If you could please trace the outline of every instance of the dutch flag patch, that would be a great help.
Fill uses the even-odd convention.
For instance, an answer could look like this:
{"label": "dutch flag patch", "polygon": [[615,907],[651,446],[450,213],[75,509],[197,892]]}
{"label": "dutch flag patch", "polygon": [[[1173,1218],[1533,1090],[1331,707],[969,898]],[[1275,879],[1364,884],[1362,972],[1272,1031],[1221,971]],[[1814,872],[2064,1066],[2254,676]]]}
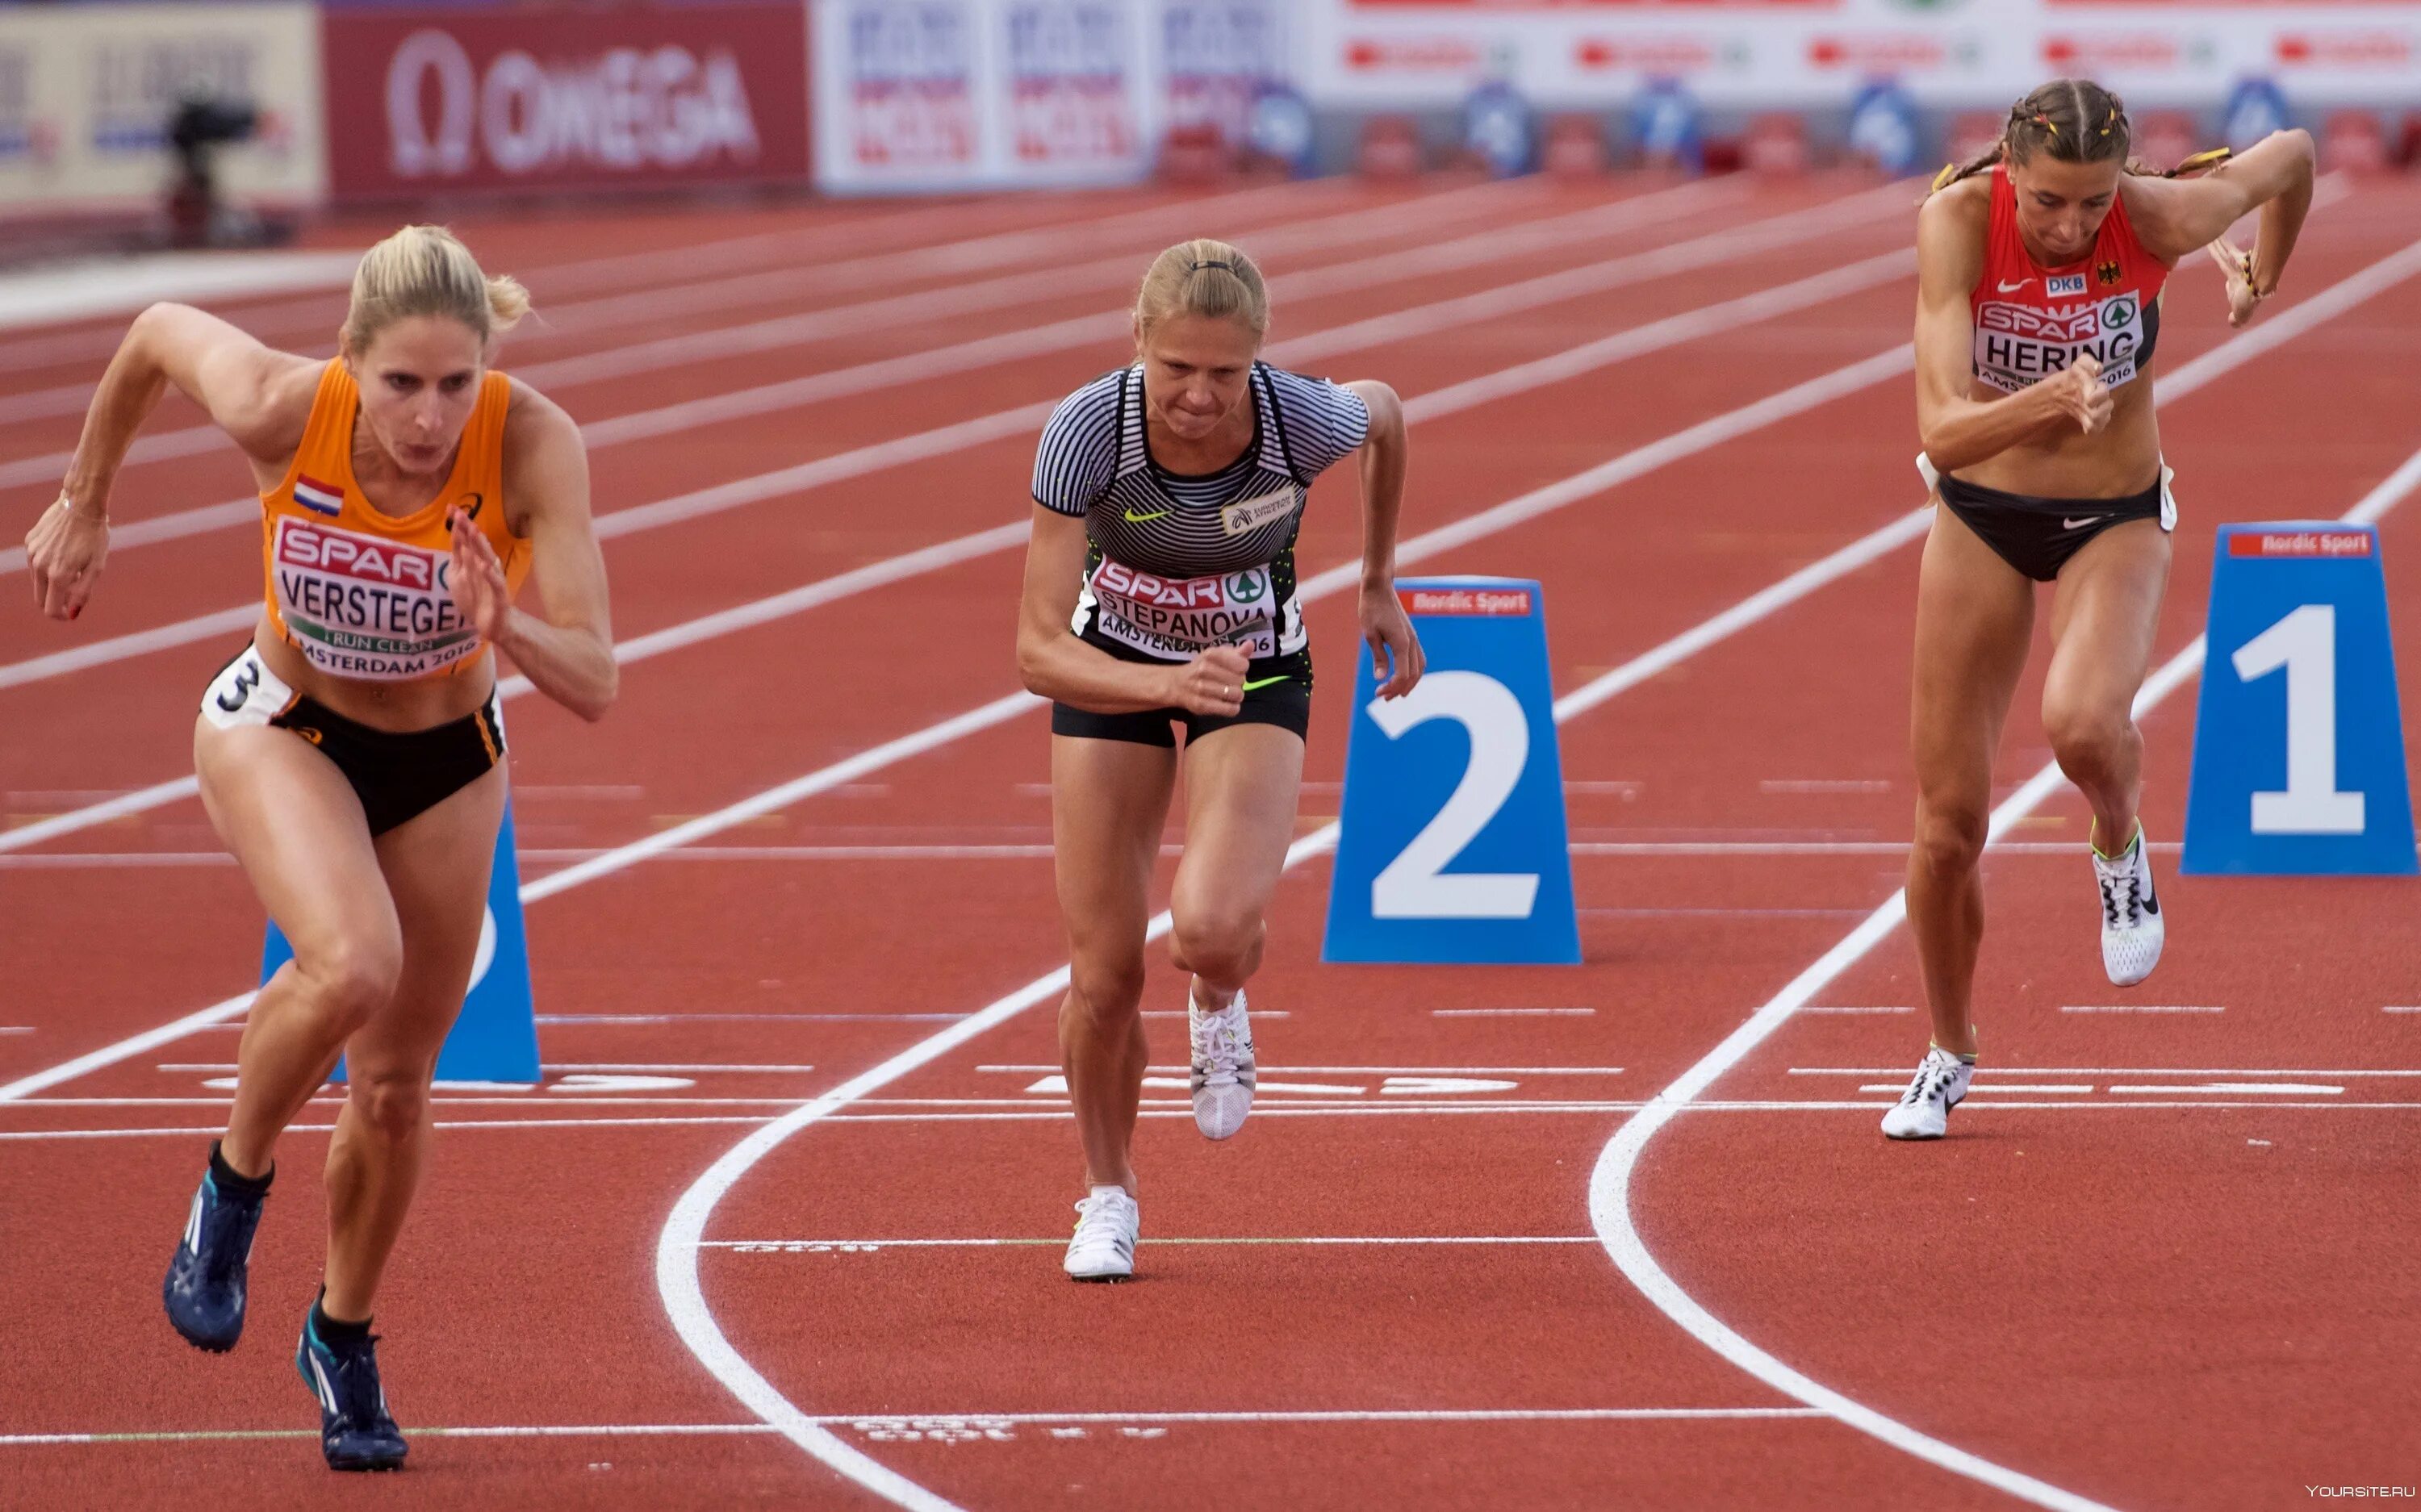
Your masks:
{"label": "dutch flag patch", "polygon": [[334,518],[341,513],[343,502],[342,489],[316,481],[307,476],[298,475],[291,491],[296,503],[319,514]]}

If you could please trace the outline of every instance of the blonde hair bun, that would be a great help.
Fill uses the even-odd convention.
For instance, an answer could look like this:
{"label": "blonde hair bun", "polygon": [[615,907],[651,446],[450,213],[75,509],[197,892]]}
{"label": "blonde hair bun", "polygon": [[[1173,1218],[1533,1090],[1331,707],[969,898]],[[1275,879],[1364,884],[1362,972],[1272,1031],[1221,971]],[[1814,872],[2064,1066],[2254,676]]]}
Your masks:
{"label": "blonde hair bun", "polygon": [[483,343],[513,328],[532,305],[526,289],[509,275],[488,276],[468,249],[447,227],[414,224],[400,228],[367,251],[357,267],[340,339],[345,351],[363,352],[379,333],[398,320],[431,314],[456,319],[475,332]]}

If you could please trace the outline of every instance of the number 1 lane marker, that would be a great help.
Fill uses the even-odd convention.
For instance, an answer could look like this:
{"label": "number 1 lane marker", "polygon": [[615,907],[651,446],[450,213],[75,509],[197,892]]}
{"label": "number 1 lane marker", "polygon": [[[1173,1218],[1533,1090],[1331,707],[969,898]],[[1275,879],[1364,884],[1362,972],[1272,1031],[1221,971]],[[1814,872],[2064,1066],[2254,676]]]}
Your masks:
{"label": "number 1 lane marker", "polygon": [[[2054,1512],[2111,1512],[2101,1504],[1924,1434],[1804,1375],[1723,1323],[1674,1281],[1648,1250],[1631,1212],[1632,1178],[1641,1152],[1659,1130],[1774,1034],[1812,999],[1894,933],[1905,917],[1905,892],[1896,894],[1617,1130],[1593,1169],[1589,1197],[1592,1221],[1616,1263],[1649,1301],[1708,1348],[1774,1388],[1918,1458]],[[1987,843],[1991,847],[2066,784],[2055,762],[2044,767],[1991,813]],[[2193,678],[2202,663],[2206,645],[2199,635],[2150,676],[2134,702],[2134,714],[2143,718]],[[2342,517],[2351,522],[2374,522],[2421,484],[2421,451],[2417,451]]]}

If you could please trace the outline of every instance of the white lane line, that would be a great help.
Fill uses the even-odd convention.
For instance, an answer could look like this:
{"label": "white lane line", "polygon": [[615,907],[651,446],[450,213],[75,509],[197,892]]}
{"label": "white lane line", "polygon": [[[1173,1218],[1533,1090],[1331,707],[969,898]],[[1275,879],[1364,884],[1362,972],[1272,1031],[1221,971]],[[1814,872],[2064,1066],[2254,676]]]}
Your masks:
{"label": "white lane line", "polygon": [[[1979,1079],[1971,1084],[1970,1091],[1974,1093],[1987,1092],[2035,1095],[2064,1094],[2090,1094],[2096,1089],[2092,1084],[2021,1083],[1988,1082]],[[1904,1083],[1879,1083],[1860,1085],[1857,1090],[1862,1093],[1879,1093],[1898,1094],[1904,1090]],[[2113,1088],[2114,1092],[2129,1090],[2125,1088]]]}
{"label": "white lane line", "polygon": [[644,1026],[730,1021],[767,1022],[833,1022],[943,1021],[958,1018],[957,1014],[927,1012],[704,1012],[700,1013],[638,1013],[537,1014],[536,1022],[542,1025]]}
{"label": "white lane line", "polygon": [[[1330,1083],[1304,1083],[1264,1079],[1257,1082],[1257,1089],[1261,1092],[1331,1097],[1362,1095],[1368,1091],[1366,1087]],[[1023,1090],[1031,1094],[1052,1095],[1064,1099],[1069,1093],[1069,1084],[1065,1074],[1054,1073],[1041,1078]],[[1141,1083],[1145,1089],[1185,1091],[1191,1087],[1190,1077],[1146,1075]]]}
{"label": "white lane line", "polygon": [[2390,1014],[2421,1014],[2421,1005],[2382,1005],[2382,1011]]}
{"label": "white lane line", "polygon": [[[1436,333],[1542,301],[1584,273],[1599,283],[1632,283],[1822,234],[1851,214],[1837,202],[1558,274],[1416,306],[1274,343],[1265,355],[1273,363],[1297,363]],[[1804,308],[1900,274],[1912,258],[1900,251],[1682,316],[1617,332],[1604,338],[1417,397],[1405,405],[1408,421],[1429,419],[1559,382],[1605,365],[1695,337],[1705,321],[1745,323]],[[1039,426],[1056,402],[1047,400],[596,516],[596,532],[601,540],[735,508],[1007,438]],[[898,358],[584,426],[591,447],[804,404],[877,377],[886,383],[1026,354],[1024,344],[1045,333],[1053,347],[1079,346],[1116,335],[1127,316],[1114,313]],[[239,605],[0,666],[0,688],[17,686],[230,633],[257,618],[258,605]],[[928,548],[941,556],[899,570],[919,553],[874,565],[854,591],[1017,544],[1026,528],[1023,522]],[[258,503],[247,499],[125,525],[112,534],[115,548],[191,533],[187,526],[230,524],[258,518]],[[733,624],[699,620],[701,637],[796,611],[767,600],[737,611]],[[1351,288],[1378,281],[1371,269],[1399,277],[1403,256],[1374,257]],[[21,548],[0,553],[0,569],[23,566]]]}
{"label": "white lane line", "polygon": [[[935,1431],[955,1438],[962,1430],[981,1431],[992,1425],[1084,1427],[1097,1426],[1410,1425],[1506,1423],[1585,1423],[1723,1420],[1746,1421],[1804,1419],[1821,1415],[1803,1407],[1652,1408],[1590,1409],[1353,1409],[1093,1412],[945,1412],[826,1414],[806,1420],[824,1426],[878,1431]],[[774,1434],[772,1424],[743,1423],[414,1426],[414,1435],[433,1438],[733,1437]],[[194,1443],[314,1439],[316,1430],[273,1429],[133,1430],[0,1434],[0,1447]]]}
{"label": "white lane line", "polygon": [[[1273,362],[1303,362],[1382,342],[1403,340],[1547,299],[1566,296],[1573,274],[1587,274],[1600,283],[1631,283],[1824,233],[1845,217],[1839,201],[1684,242],[1473,296],[1455,298],[1275,343],[1266,355]],[[783,469],[599,515],[596,531],[603,539],[752,504],[1000,440],[1040,426],[1053,405],[1045,401],[835,454]],[[0,670],[1,687],[217,634],[236,607]],[[1601,343],[1532,364],[1527,378],[1505,388],[1503,373],[1425,397],[1439,413],[1570,377],[1577,370],[1635,353]],[[257,501],[241,499],[120,526],[113,535],[113,546],[122,548],[250,521],[258,516]],[[675,409],[703,424],[701,406],[739,402],[727,395],[647,413],[669,417]],[[867,366],[861,377],[880,367],[887,382],[906,372],[897,363],[925,361],[917,356]],[[23,549],[0,550],[0,570],[23,568]],[[782,387],[785,405],[810,397],[792,384]],[[839,382],[843,375],[819,375],[794,383]],[[599,426],[639,425],[645,416],[626,416]],[[669,423],[648,420],[646,434],[662,434]],[[592,443],[614,438],[590,426]],[[1399,257],[1372,259],[1380,265],[1401,262]],[[1408,405],[1408,417],[1424,417]]]}
{"label": "white lane line", "polygon": [[[684,1192],[659,1236],[656,1271],[660,1297],[685,1345],[742,1402],[810,1454],[843,1474],[907,1507],[948,1506],[823,1432],[731,1346],[704,1301],[695,1249],[720,1197],[756,1163],[789,1137],[1065,990],[1070,973],[1063,965],[804,1104],[733,1146]],[[1558,507],[1575,489],[1602,489],[1672,459],[1719,444],[1742,432],[1908,368],[1911,349],[1902,347],[1689,429],[1570,480],[1418,538],[1439,548],[1485,535],[1525,510]],[[1924,533],[1930,507],[1917,508],[1555,701],[1553,714],[1558,725],[1762,620],[1835,579],[1854,571]],[[2415,242],[2183,366],[2164,382],[2172,398],[2199,386],[2421,270],[2421,242]],[[1994,1475],[2011,1473],[1918,1435],[1832,1393],[1825,1409],[1846,1408],[1882,1426]],[[1333,823],[1291,845],[1283,865],[1289,869],[1334,845]],[[1306,585],[1335,590],[1352,581],[1357,569],[1345,565]],[[1147,943],[1166,934],[1172,920],[1163,912],[1147,925]],[[2091,1506],[2080,1501],[2062,1504],[2070,1512]]]}
{"label": "white lane line", "polygon": [[[924,1491],[820,1432],[732,1348],[704,1305],[692,1248],[714,1205],[739,1176],[785,1138],[1065,988],[1064,967],[795,1110],[733,1147],[686,1192],[659,1238],[657,1273],[660,1293],[686,1344],[747,1406],[835,1468],[908,1506],[938,1505]],[[1903,346],[1700,424],[1570,478],[1414,538],[1398,556],[1406,562],[1489,535],[1905,370],[1911,357]],[[563,891],[898,761],[1005,721],[1041,701],[1021,692],[874,749],[620,851],[523,887],[523,901]],[[1764,618],[1920,535],[1928,515],[1922,508],[1826,557],[1586,685],[1554,707],[1559,723]],[[2180,369],[2166,384],[2173,397],[2250,359],[2237,349],[2265,350],[2421,269],[2419,242],[2274,317]],[[234,1017],[249,1003],[250,992],[0,1087],[0,1103],[17,1099]],[[1353,581],[1358,568],[1347,563],[1304,585],[1304,595],[1336,591]],[[1289,848],[1289,867],[1334,844],[1333,824]],[[1147,930],[1156,940],[1170,927],[1164,912]]]}
{"label": "white lane line", "polygon": [[[1420,560],[1593,496],[1656,469],[1902,372],[1910,362],[1905,345],[1795,386],[1628,453],[1599,466],[1407,540],[1398,549],[1400,566]],[[1795,283],[1631,329],[1560,354],[1414,398],[1405,405],[1408,419],[1418,421],[1568,377],[1576,352],[1587,352],[1590,365],[1602,365],[1678,345],[1832,297],[1826,290],[1895,277],[1908,255],[1892,254]],[[623,665],[1021,544],[1030,526],[1022,521],[880,562],[763,600],[616,644],[617,663]],[[1,854],[194,796],[198,785],[189,775],[140,789],[109,802],[28,823],[0,834]],[[960,717],[974,723],[947,739],[1014,717],[1040,701],[1020,692]],[[1358,581],[1358,563],[1343,563],[1303,583],[1299,593],[1305,600],[1339,591]],[[691,838],[730,827],[723,823],[701,831],[687,826],[661,836],[682,836],[636,859],[683,849]],[[1901,520],[1885,550],[1921,532],[1926,517],[1922,510]],[[516,674],[499,682],[499,698],[510,699],[531,691],[528,679]],[[895,756],[850,770],[846,782],[887,765]],[[39,660],[56,664],[91,654],[89,648]],[[1049,404],[1018,417],[1039,423]],[[896,741],[865,754],[869,758],[899,746]],[[801,793],[770,803],[785,808]]]}
{"label": "white lane line", "polygon": [[350,283],[359,254],[341,252],[248,253],[182,253],[76,260],[53,268],[13,273],[0,278],[0,332],[138,310],[155,301],[239,298],[255,293],[344,286]]}
{"label": "white lane line", "polygon": [[2186,1014],[2215,1015],[2226,1012],[2224,1005],[2062,1005],[2060,1011],[2066,1014]]}
{"label": "white lane line", "polygon": [[[892,215],[862,217],[836,226],[804,226],[513,271],[539,292],[539,320],[552,320],[556,297],[616,285],[644,286],[654,280],[696,278],[770,260],[791,267],[871,249],[888,232],[925,221],[963,222],[969,212],[964,205],[929,206]],[[881,248],[880,259],[927,274],[976,264],[942,260],[954,251],[961,258],[1032,248],[1008,240],[1054,230],[1094,230],[1149,212],[1148,209],[1114,217],[1086,212],[961,242],[934,244],[904,243]],[[109,356],[123,332],[87,327],[0,344],[0,372]],[[252,305],[240,312],[241,322],[257,335],[325,331],[337,320],[348,273],[336,281],[336,294]],[[1200,209],[1271,195],[1270,185],[1218,200],[1186,202]],[[359,250],[339,255],[358,259]]]}
{"label": "white lane line", "polygon": [[[1409,539],[1398,550],[1404,567],[1557,509],[1907,370],[1912,351],[1903,345],[1719,415],[1565,479]],[[1022,691],[856,755],[722,810],[526,884],[521,890],[524,904],[586,883],[1014,718],[1043,701]],[[1585,685],[1555,705],[1559,723],[1731,636],[1922,535],[1930,518],[1925,506],[1800,570]],[[2173,400],[2371,296],[2421,271],[2421,242],[2414,242],[2184,365],[2163,383]],[[179,1020],[0,1086],[0,1103],[14,1100],[239,1016],[251,1001],[248,990]],[[0,852],[192,794],[195,779],[186,776],[88,810],[0,834]],[[1358,564],[1345,563],[1312,577],[1299,590],[1305,600],[1340,591],[1357,582]],[[1289,865],[1333,844],[1333,823],[1289,849]]]}
{"label": "white lane line", "polygon": [[[1280,1074],[1362,1074],[1414,1076],[1522,1075],[1551,1076],[1617,1076],[1625,1073],[1621,1067],[1457,1067],[1299,1065],[1282,1066],[1265,1065],[1258,1068],[1261,1072]],[[979,1072],[1023,1075],[1057,1071],[1060,1068],[1039,1064],[981,1064],[974,1068]],[[1183,1066],[1148,1066],[1149,1073],[1184,1075],[1189,1068]]]}
{"label": "white lane line", "polygon": [[717,1072],[748,1073],[804,1073],[816,1070],[814,1065],[795,1064],[721,1063],[704,1064],[669,1063],[545,1063],[542,1071],[590,1073],[638,1072],[711,1073]]}
{"label": "white lane line", "polygon": [[[1412,538],[1398,546],[1398,564],[1405,567],[1605,491],[1672,461],[1693,456],[1907,370],[1912,353],[1905,344],[1698,424],[1562,480]],[[525,905],[597,880],[1000,725],[1043,704],[1023,690],[862,752],[726,807],[523,884],[519,896]],[[1637,680],[1735,632],[1920,534],[1927,513],[1922,509],[1802,570],[1630,665]],[[249,990],[168,1023],[0,1086],[0,1103],[9,1102],[231,1019],[246,1009],[254,993]],[[1,852],[195,794],[198,785],[188,775],[94,807],[0,833]],[[1300,584],[1299,599],[1310,602],[1357,584],[1359,564],[1349,561]],[[617,663],[635,659],[643,647],[687,630],[679,628],[616,646]],[[1686,315],[1655,323],[1672,328],[1672,343],[1709,334]],[[500,684],[501,698],[527,690],[527,679],[516,676]],[[1309,855],[1327,848],[1334,825],[1315,834]],[[1609,697],[1619,669],[1574,696],[1603,685]],[[1763,295],[1727,303],[1735,311],[1753,306]],[[717,620],[750,612],[745,609],[708,617]],[[1008,526],[1022,538],[1027,525]]]}
{"label": "white lane line", "polygon": [[[612,1072],[742,1072],[801,1073],[814,1071],[815,1066],[800,1064],[742,1063],[693,1064],[642,1063],[544,1063],[541,1072],[598,1073]],[[160,1063],[155,1069],[169,1073],[210,1074],[236,1072],[240,1068],[234,1063]]]}
{"label": "white lane line", "polygon": [[2180,1094],[2262,1096],[2339,1096],[2346,1090],[2342,1086],[2304,1083],[2222,1083],[2169,1084],[2113,1085],[2110,1090],[2114,1095]]}
{"label": "white lane line", "polygon": [[[1101,225],[1080,222],[1052,230],[1015,232],[984,241],[1029,242],[1024,256],[990,263],[987,272],[1007,267],[1025,271],[673,335],[614,345],[588,353],[514,366],[516,374],[534,383],[557,387],[802,344],[821,338],[990,310],[1083,291],[1130,275],[1144,249],[1080,264],[1068,262],[1068,253],[1095,251],[1117,241]],[[542,306],[524,340],[585,336],[630,320],[664,321],[747,301],[791,302],[883,284],[903,285],[964,257],[954,249],[930,249],[945,254],[887,253],[812,269],[782,268],[721,281],[689,281],[569,304]],[[1256,235],[1289,250],[1367,237],[1395,210],[1411,216],[1438,201],[1470,200],[1486,189],[1504,198],[1505,186],[1482,186],[1409,199],[1397,206],[1363,209],[1265,227]],[[81,413],[92,393],[89,380],[0,401],[0,420]],[[164,460],[217,445],[215,427],[195,426],[141,438],[128,454],[130,464]],[[61,471],[70,453],[59,452],[0,463],[0,488],[41,480]],[[1200,223],[1185,206],[1148,211],[1163,230]],[[240,312],[237,320],[259,335],[258,325]]]}
{"label": "white lane line", "polygon": [[[1592,1172],[1589,1196],[1592,1223],[1618,1267],[1653,1303],[1708,1348],[1766,1383],[1920,1459],[2056,1512],[2110,1512],[2099,1504],[1935,1439],[1814,1380],[1757,1346],[1717,1318],[1670,1277],[1649,1252],[1632,1216],[1631,1188],[1638,1159],[1650,1139],[1681,1110],[1768,1039],[1797,1011],[1894,933],[1905,916],[1905,891],[1896,894],[1641,1110],[1626,1119],[1604,1147]],[[2045,766],[1992,811],[1986,844],[1991,845],[2053,795],[2065,781],[2055,762]],[[2148,678],[2133,704],[2138,718],[2148,714],[2194,676],[2201,663],[2205,642],[2198,636]],[[2342,517],[2352,522],[2373,522],[2421,483],[2421,451],[2417,451]],[[2398,257],[2421,254],[2419,243]]]}
{"label": "white lane line", "polygon": [[1813,1014],[1851,1016],[1898,1015],[1913,1014],[1915,1010],[1913,1005],[1808,1005],[1802,1012]]}
{"label": "white lane line", "polygon": [[1551,1017],[1572,1017],[1594,1016],[1597,1011],[1594,1007],[1497,1007],[1493,1008],[1443,1008],[1430,1010],[1433,1017],[1447,1018]]}
{"label": "white lane line", "polygon": [[[1109,310],[584,423],[581,434],[591,449],[664,435],[1114,338],[1127,314]],[[715,332],[697,333],[512,368],[524,381],[554,388],[731,353],[721,349],[762,350],[1012,304],[1040,297],[1038,280],[1060,283],[1080,273],[1087,288],[1113,272],[1132,273],[1132,255],[1072,270],[1051,268],[947,290],[929,290]],[[1399,281],[1425,271],[1479,266],[1492,259],[1488,238],[1469,238],[1405,253],[1284,275],[1273,280],[1273,292],[1294,298]],[[1638,225],[1644,228],[1722,201],[1681,186],[1498,232],[1517,251],[1552,246]],[[124,549],[227,526],[258,516],[258,502],[247,497],[128,522],[113,531],[112,547]],[[1401,217],[1390,210],[1363,210],[1298,223],[1262,239],[1266,244],[1311,246],[1364,239],[1381,224],[1400,230]],[[214,450],[220,440],[215,427],[201,425],[142,438],[128,453],[132,464]],[[57,476],[70,454],[60,452],[0,463],[0,488]],[[1622,283],[1653,276],[1661,267],[1620,258],[1589,266]],[[1743,238],[1764,223],[1696,239],[1708,249],[1755,246]],[[1336,340],[1384,334],[1368,320],[1337,328]],[[1271,361],[1303,356],[1289,350],[1325,332],[1273,346]],[[23,569],[23,548],[0,553],[0,571]],[[1429,305],[1444,317],[1457,316],[1450,301]],[[600,513],[599,523],[629,515],[628,508]],[[1829,227],[1804,229],[1800,240]]]}
{"label": "white lane line", "polygon": [[[1574,1100],[1514,1102],[1429,1103],[1280,1102],[1254,1109],[1254,1118],[1327,1120],[1376,1117],[1520,1119],[1569,1115],[1600,1118],[1609,1114],[1637,1114],[1652,1105],[1639,1100]],[[2043,1112],[2288,1111],[2421,1113],[2421,1101],[2305,1100],[2213,1096],[2195,1099],[2108,1098],[2038,1101],[2016,1097],[1963,1102],[1961,1111]],[[838,1113],[824,1120],[837,1125],[1069,1123],[1074,1115],[1065,1105],[937,1110],[923,1105],[950,1099],[867,1099],[854,1106],[879,1107],[885,1111]],[[449,1130],[634,1129],[699,1126],[767,1128],[779,1120],[779,1114],[736,1114],[467,1119],[436,1121],[432,1127]],[[1893,1105],[1893,1097],[1878,1095],[1864,1099],[1734,1100],[1693,1102],[1686,1111],[1692,1114],[1857,1113],[1871,1117]],[[224,1131],[224,1120],[210,1126],[0,1130],[0,1142],[85,1141],[146,1137],[206,1138]],[[1188,1101],[1152,1099],[1140,1110],[1140,1118],[1190,1124],[1194,1116]],[[334,1123],[289,1125],[289,1133],[331,1132]],[[890,1111],[904,1104],[918,1104],[923,1111]],[[42,1108],[46,1101],[16,1106]]]}
{"label": "white lane line", "polygon": [[[975,843],[971,842],[694,847],[653,859],[687,863],[853,863],[874,861],[933,862],[1049,859],[1054,852],[1048,843]],[[1905,856],[1906,843],[1823,843],[1573,842],[1568,849],[1578,858],[1719,858],[1739,856],[1807,857],[1840,855]],[[235,858],[224,851],[164,851],[0,853],[0,871],[232,866]],[[561,865],[605,854],[606,847],[524,847],[517,852],[524,865]],[[2000,850],[2009,853],[2073,856],[2077,845],[2015,841]],[[1450,1016],[1485,1016],[1552,1011],[1524,1009],[1432,1010]],[[1161,847],[1163,856],[1181,855],[1182,846],[1171,842]],[[1809,1009],[1821,1012],[1913,1011],[1909,1009]],[[2154,842],[2151,850],[2176,851],[2178,843]],[[2421,1011],[2390,1007],[2389,1012]]]}
{"label": "white lane line", "polygon": [[[1979,1079],[1998,1075],[2047,1076],[2090,1076],[2111,1078],[2170,1076],[2233,1079],[2285,1078],[2338,1080],[2351,1078],[2421,1078],[2421,1068],[2351,1068],[2347,1069],[2226,1068],[2096,1067],[2018,1067],[1991,1066],[1979,1070]],[[1898,1076],[1905,1086],[1905,1068],[1788,1068],[1788,1075],[1861,1076]]]}
{"label": "white lane line", "polygon": [[[1595,1236],[1320,1236],[1150,1237],[1138,1239],[1138,1246],[1494,1246],[1596,1244]],[[886,1249],[1042,1247],[1065,1246],[1065,1236],[1032,1237],[711,1240],[701,1247],[742,1254],[781,1254],[870,1251]]]}

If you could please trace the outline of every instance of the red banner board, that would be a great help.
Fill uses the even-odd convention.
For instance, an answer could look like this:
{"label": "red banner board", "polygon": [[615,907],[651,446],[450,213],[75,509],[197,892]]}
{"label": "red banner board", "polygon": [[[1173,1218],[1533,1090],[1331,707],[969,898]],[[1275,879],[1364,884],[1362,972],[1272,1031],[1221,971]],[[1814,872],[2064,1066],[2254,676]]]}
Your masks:
{"label": "red banner board", "polygon": [[447,9],[322,12],[331,192],[338,199],[395,198],[464,191],[546,192],[805,179],[809,172],[805,6],[789,3],[696,4],[672,8],[515,13]]}

